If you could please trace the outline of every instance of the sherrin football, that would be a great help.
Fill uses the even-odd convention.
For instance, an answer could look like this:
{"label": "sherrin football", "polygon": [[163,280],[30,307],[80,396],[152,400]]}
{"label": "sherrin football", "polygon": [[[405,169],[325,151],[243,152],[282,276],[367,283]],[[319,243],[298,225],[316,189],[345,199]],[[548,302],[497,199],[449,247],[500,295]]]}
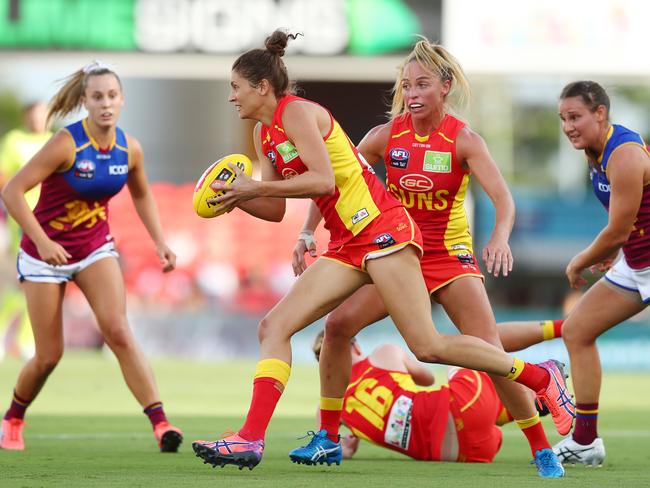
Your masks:
{"label": "sherrin football", "polygon": [[248,157],[242,154],[233,154],[224,157],[215,162],[206,169],[199,179],[195,187],[193,197],[193,205],[196,212],[200,217],[207,218],[217,217],[225,212],[219,210],[221,203],[208,203],[208,199],[212,198],[218,194],[209,186],[215,181],[221,181],[228,185],[232,183],[236,177],[234,170],[230,166],[231,163],[238,167],[248,176],[252,176],[252,162]]}

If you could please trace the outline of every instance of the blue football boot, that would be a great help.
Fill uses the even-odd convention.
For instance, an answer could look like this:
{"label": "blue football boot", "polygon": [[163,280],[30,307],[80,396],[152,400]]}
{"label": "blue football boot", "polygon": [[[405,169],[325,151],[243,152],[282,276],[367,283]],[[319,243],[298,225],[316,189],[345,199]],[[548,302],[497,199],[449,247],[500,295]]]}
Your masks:
{"label": "blue football boot", "polygon": [[302,446],[291,451],[289,455],[292,462],[300,464],[313,465],[326,463],[329,467],[333,463],[340,465],[342,458],[342,450],[340,441],[336,442],[331,441],[327,436],[327,430],[322,430],[317,433],[310,431],[306,434],[313,437],[306,446]]}
{"label": "blue football boot", "polygon": [[534,460],[530,462],[535,464],[538,471],[539,476],[545,478],[559,478],[565,476],[565,472],[563,467],[557,456],[550,447],[540,450],[535,453]]}

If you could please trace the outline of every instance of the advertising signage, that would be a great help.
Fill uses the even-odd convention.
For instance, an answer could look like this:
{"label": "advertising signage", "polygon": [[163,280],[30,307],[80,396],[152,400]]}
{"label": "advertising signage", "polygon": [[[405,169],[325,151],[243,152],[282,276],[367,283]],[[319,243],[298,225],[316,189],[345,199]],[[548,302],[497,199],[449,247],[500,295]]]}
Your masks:
{"label": "advertising signage", "polygon": [[357,54],[378,54],[407,48],[413,43],[414,33],[422,32],[419,17],[406,0],[109,0],[8,0],[0,4],[0,49],[38,49],[136,51],[156,53],[200,52],[223,54],[237,53],[261,45],[265,36],[278,27],[305,32],[305,37],[290,46],[290,52],[314,55]]}

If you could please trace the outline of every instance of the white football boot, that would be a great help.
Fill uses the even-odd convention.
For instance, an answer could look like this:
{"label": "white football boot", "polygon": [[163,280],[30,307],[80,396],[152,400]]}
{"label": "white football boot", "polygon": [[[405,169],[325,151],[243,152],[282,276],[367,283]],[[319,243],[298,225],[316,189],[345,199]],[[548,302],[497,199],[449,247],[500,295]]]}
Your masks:
{"label": "white football boot", "polygon": [[606,454],[604,444],[602,438],[598,437],[590,444],[584,445],[578,443],[574,441],[571,434],[553,446],[553,450],[563,464],[569,463],[574,464],[580,463],[589,466],[602,466]]}

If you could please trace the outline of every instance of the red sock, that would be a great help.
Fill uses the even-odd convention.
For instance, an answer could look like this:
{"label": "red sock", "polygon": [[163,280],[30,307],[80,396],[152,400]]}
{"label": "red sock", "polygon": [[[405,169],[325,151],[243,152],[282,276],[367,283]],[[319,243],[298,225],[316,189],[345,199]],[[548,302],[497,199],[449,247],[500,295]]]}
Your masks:
{"label": "red sock", "polygon": [[327,437],[334,442],[339,442],[339,429],[341,414],[341,410],[325,410],[321,408],[320,411],[320,430],[327,430]]}
{"label": "red sock", "polygon": [[266,430],[270,421],[276,406],[282,394],[284,387],[281,382],[269,377],[259,377],[254,380],[253,385],[253,396],[247,417],[243,426],[239,431],[239,435],[245,439],[251,441],[264,439]]}
{"label": "red sock", "polygon": [[530,363],[525,363],[525,364],[521,372],[515,380],[517,382],[526,386],[536,392],[538,392],[545,388],[548,384],[550,376],[547,370],[537,365]]}
{"label": "red sock", "polygon": [[24,419],[25,413],[28,406],[30,405],[31,401],[26,400],[18,396],[14,389],[12,401],[9,408],[6,412],[4,419],[7,420],[14,418],[20,419]]}
{"label": "red sock", "polygon": [[597,430],[598,407],[598,403],[589,404],[577,403],[576,406],[576,413],[575,426],[573,434],[573,440],[578,443],[584,445],[590,444],[598,437]]}
{"label": "red sock", "polygon": [[151,423],[152,427],[155,427],[158,423],[163,422],[168,422],[161,402],[156,402],[144,408],[143,412],[147,415]]}
{"label": "red sock", "polygon": [[547,438],[541,422],[539,422],[529,427],[521,429],[528,441],[530,446],[533,457],[537,451],[551,447],[549,442]]}
{"label": "red sock", "polygon": [[562,335],[562,328],[564,320],[563,319],[559,320],[553,320],[554,337],[558,338],[563,336]]}

